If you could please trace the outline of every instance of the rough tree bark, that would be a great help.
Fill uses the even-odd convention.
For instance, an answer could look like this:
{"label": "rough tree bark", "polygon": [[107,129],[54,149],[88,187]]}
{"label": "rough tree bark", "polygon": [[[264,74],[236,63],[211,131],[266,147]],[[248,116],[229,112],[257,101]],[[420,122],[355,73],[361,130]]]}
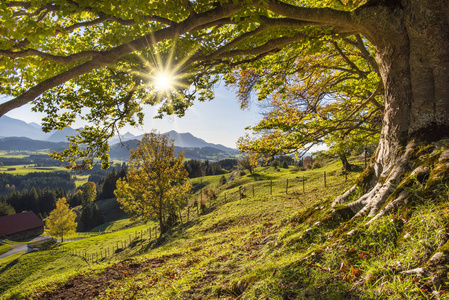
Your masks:
{"label": "rough tree bark", "polygon": [[[407,176],[414,170],[414,175],[426,168],[420,165],[421,160],[416,157],[417,149],[422,149],[429,145],[435,145],[449,136],[449,1],[419,0],[376,0],[355,11],[363,35],[370,40],[376,48],[376,58],[385,88],[385,111],[379,146],[359,185],[364,184],[368,189],[367,193],[348,205],[357,216],[365,214],[372,216],[385,213],[388,208],[380,211],[386,201],[399,204],[407,199],[407,191],[399,189]],[[349,199],[356,186],[353,187],[335,200],[334,205],[341,204]],[[433,173],[432,166],[424,172]],[[447,169],[447,163],[440,159]]]}

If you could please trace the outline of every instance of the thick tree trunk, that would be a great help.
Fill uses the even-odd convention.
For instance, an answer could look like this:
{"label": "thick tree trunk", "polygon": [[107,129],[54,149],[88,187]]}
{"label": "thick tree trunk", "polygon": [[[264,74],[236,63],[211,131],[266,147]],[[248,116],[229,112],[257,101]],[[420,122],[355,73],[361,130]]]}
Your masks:
{"label": "thick tree trunk", "polygon": [[[397,188],[404,175],[418,167],[413,157],[417,147],[422,147],[449,137],[449,0],[407,0],[403,1],[389,0],[391,1],[375,1],[355,12],[366,37],[376,46],[377,59],[385,90],[385,112],[379,145],[376,152],[375,160],[370,164],[363,182],[369,186],[368,192],[357,200],[347,205],[358,215],[367,213],[371,216],[376,215],[387,199]],[[354,188],[335,200],[334,204],[343,203],[348,198]],[[407,195],[399,192],[395,199],[389,200],[406,199]],[[371,5],[379,2],[383,5]]]}
{"label": "thick tree trunk", "polygon": [[350,171],[352,166],[347,159],[347,157],[345,153],[341,153],[340,152],[339,157],[342,163],[342,169],[345,173],[346,172]]}
{"label": "thick tree trunk", "polygon": [[163,195],[163,193],[161,193],[159,199],[159,215],[160,233],[161,237],[164,232],[165,234],[166,228],[164,218]]}

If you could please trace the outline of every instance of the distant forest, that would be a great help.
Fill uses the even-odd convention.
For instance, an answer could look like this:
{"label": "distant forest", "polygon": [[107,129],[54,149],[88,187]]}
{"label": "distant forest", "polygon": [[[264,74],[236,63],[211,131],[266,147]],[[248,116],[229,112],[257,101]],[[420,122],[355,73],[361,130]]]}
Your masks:
{"label": "distant forest", "polygon": [[29,165],[33,164],[37,166],[60,166],[64,164],[64,162],[54,159],[45,154],[34,154],[24,158],[10,157],[0,157],[0,165],[8,166],[21,165]]}
{"label": "distant forest", "polygon": [[[0,173],[0,215],[12,214],[24,211],[32,211],[42,218],[44,218],[55,208],[55,204],[58,198],[65,197],[72,208],[83,204],[83,187],[76,188],[74,180],[71,174],[67,172],[36,172],[23,175],[15,175],[4,173]],[[84,171],[82,175],[89,174],[88,181],[96,183],[96,200],[114,198],[114,192],[116,188],[116,181],[120,178],[125,178],[127,171],[126,164],[117,164],[107,170],[102,170],[99,165],[95,165],[91,170]],[[237,159],[227,159],[212,163],[208,161],[190,160],[185,161],[185,166],[190,178],[212,175],[224,174],[237,167]]]}
{"label": "distant forest", "polygon": [[46,187],[51,189],[62,188],[65,192],[76,188],[74,181],[71,177],[70,173],[61,171],[63,172],[37,172],[29,173],[25,175],[16,175],[5,173],[0,173],[0,195],[5,195],[10,193],[13,191],[21,191],[25,189],[29,190],[33,188],[38,188],[42,189]]}
{"label": "distant forest", "polygon": [[238,163],[238,159],[227,159],[219,161],[220,162],[211,163],[207,160],[205,161],[193,160],[193,159],[185,162],[185,167],[189,174],[189,178],[193,178],[212,175],[216,175],[228,173],[231,170],[236,168]]}

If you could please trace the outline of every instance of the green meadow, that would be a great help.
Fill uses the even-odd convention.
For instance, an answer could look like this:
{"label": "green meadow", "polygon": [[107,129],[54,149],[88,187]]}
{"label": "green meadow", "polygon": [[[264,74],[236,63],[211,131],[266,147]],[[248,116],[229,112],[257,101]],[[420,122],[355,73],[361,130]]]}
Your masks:
{"label": "green meadow", "polygon": [[[96,299],[435,299],[424,278],[405,274],[400,272],[418,267],[429,255],[437,250],[445,234],[449,212],[446,205],[448,193],[441,198],[415,203],[416,209],[385,216],[369,226],[363,223],[332,218],[332,200],[352,185],[360,173],[352,172],[346,176],[340,172],[341,163],[327,160],[322,167],[304,171],[291,167],[287,169],[268,167],[257,168],[254,174],[241,174],[223,185],[218,184],[222,175],[193,178],[194,193],[187,208],[182,211],[183,222],[162,236],[155,236],[156,222],[138,223],[122,215],[93,230],[94,236],[50,246],[48,250],[14,256],[0,261],[0,284],[2,297],[6,299],[40,298],[58,299],[75,295]],[[113,198],[100,204],[105,208],[112,206]],[[445,289],[438,290],[438,299],[446,298]],[[198,208],[193,204],[202,200],[204,207]],[[357,164],[362,171],[363,162],[352,160]]]}

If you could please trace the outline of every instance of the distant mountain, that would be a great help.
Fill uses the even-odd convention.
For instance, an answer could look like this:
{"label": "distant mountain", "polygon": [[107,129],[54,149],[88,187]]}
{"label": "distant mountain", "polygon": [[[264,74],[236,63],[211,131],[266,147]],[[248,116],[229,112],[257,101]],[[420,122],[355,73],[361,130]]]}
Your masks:
{"label": "distant mountain", "polygon": [[41,125],[37,123],[33,122],[29,123],[28,124],[36,128],[41,130]]}
{"label": "distant mountain", "polygon": [[140,136],[140,138],[134,135],[129,132],[128,132],[123,135],[117,136],[115,136],[109,140],[109,144],[112,145],[118,143],[127,141],[135,139],[138,139],[140,140],[142,136]]}
{"label": "distant mountain", "polygon": [[0,137],[24,137],[31,138],[37,140],[46,140],[46,134],[42,131],[40,126],[36,128],[37,123],[29,124],[23,121],[5,116],[0,116]]}
{"label": "distant mountain", "polygon": [[[2,115],[0,118],[0,150],[37,150],[44,149],[59,150],[63,149],[68,136],[76,135],[77,131],[73,128],[69,127],[61,131],[53,131],[49,133],[44,133],[40,125],[34,122],[29,123]],[[207,159],[217,157],[235,156],[240,153],[237,149],[229,148],[219,144],[209,143],[188,133],[179,133],[173,130],[166,133],[172,139],[178,152],[182,149],[186,154],[186,158],[201,159]],[[129,151],[127,148],[131,149],[137,147],[137,140],[141,140],[144,135],[136,136],[128,132],[126,134],[112,138],[109,142],[111,146],[111,157],[129,157]]]}
{"label": "distant mountain", "polygon": [[169,138],[174,139],[175,146],[191,148],[199,148],[210,147],[218,149],[228,153],[238,154],[239,150],[226,147],[220,144],[215,144],[209,143],[201,139],[196,137],[189,133],[179,133],[173,130],[168,132]]}
{"label": "distant mountain", "polygon": [[[215,148],[223,152],[235,155],[239,153],[239,150],[231,148],[218,144],[209,143],[201,139],[194,136],[190,133],[179,133],[173,130],[164,134],[168,134],[169,138],[174,140],[174,144],[176,147],[191,148],[203,148],[208,147]],[[120,141],[117,136],[110,140],[111,145],[122,142],[122,143],[133,140],[141,140],[144,135],[135,136],[128,132],[125,134],[120,136]]]}
{"label": "distant mountain", "polygon": [[67,140],[67,136],[72,136],[77,134],[78,132],[74,129],[70,127],[68,127],[63,130],[59,130],[53,131],[52,132],[50,136],[47,140],[47,141],[56,142],[66,142]]}
{"label": "distant mountain", "polygon": [[3,138],[0,138],[0,150],[5,150],[9,151],[14,150],[22,150],[35,151],[44,149],[48,149],[52,150],[61,151],[66,147],[66,143],[62,142],[56,143],[47,141],[43,141],[35,140],[25,137],[7,137]]}
{"label": "distant mountain", "polygon": [[29,138],[35,140],[55,142],[66,142],[67,140],[66,136],[77,134],[76,130],[70,127],[67,128],[61,131],[59,130],[55,130],[48,133],[43,132],[41,125],[34,122],[30,123],[25,122],[21,120],[16,119],[5,116],[1,116],[0,119],[0,137],[24,137]]}
{"label": "distant mountain", "polygon": [[[175,150],[176,156],[180,151],[184,151],[184,157],[187,159],[205,160],[216,161],[225,159],[230,158],[235,158],[239,152],[237,150],[231,149],[235,151],[231,153],[212,147],[204,147],[200,148],[192,147],[181,147],[175,146]],[[135,140],[126,141],[124,142],[115,144],[110,147],[110,155],[111,159],[116,160],[128,160],[130,153],[130,149],[135,149],[139,140],[135,139]]]}

